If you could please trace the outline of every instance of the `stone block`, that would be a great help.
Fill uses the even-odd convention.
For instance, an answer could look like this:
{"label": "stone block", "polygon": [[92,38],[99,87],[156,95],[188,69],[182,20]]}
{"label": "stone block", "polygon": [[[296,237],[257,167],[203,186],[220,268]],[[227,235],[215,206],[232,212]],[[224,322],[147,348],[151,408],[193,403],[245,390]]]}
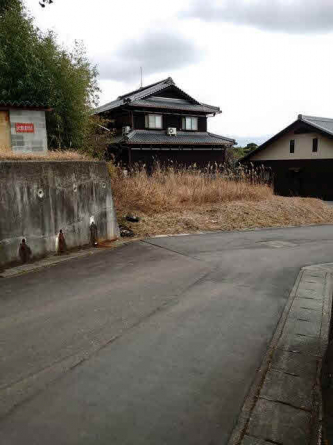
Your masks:
{"label": "stone block", "polygon": [[298,306],[293,306],[290,311],[288,316],[290,320],[291,319],[302,321],[309,322],[317,326],[321,324],[322,312],[317,310],[310,309]]}
{"label": "stone block", "polygon": [[278,343],[277,348],[293,352],[299,352],[303,354],[306,354],[318,356],[320,353],[320,342],[318,337],[311,337],[302,335],[298,335],[293,332],[285,332],[281,337]]}
{"label": "stone block", "polygon": [[319,314],[322,314],[323,301],[321,300],[310,299],[306,298],[302,298],[296,297],[292,305],[291,309],[302,309],[311,310],[319,312]]}
{"label": "stone block", "polygon": [[263,437],[267,441],[287,445],[303,445],[308,443],[310,434],[311,414],[305,411],[283,404],[262,399],[259,399],[252,413],[247,432],[248,436]]}
{"label": "stone block", "polygon": [[322,285],[325,281],[326,272],[323,272],[318,275],[311,275],[304,273],[303,274],[301,280],[301,284],[307,283],[311,285],[320,285],[318,284]]}
{"label": "stone block", "polygon": [[309,321],[297,319],[289,318],[285,324],[283,332],[286,333],[292,333],[298,335],[308,336],[315,337],[319,337],[320,333],[321,324],[319,323],[313,323]]}
{"label": "stone block", "polygon": [[325,277],[327,273],[326,271],[318,269],[314,270],[316,269],[310,270],[312,269],[305,269],[302,276],[302,280],[305,279],[305,280],[313,278],[325,278]]}
{"label": "stone block", "polygon": [[305,288],[299,287],[296,292],[296,296],[299,297],[313,299],[322,300],[323,298],[323,290],[318,291],[318,290],[309,289]]}
{"label": "stone block", "polygon": [[316,377],[318,361],[319,359],[316,357],[299,353],[295,353],[278,349],[276,349],[273,356],[271,363],[271,369],[283,371],[292,374],[299,376],[303,378],[307,378],[314,381]]}
{"label": "stone block", "polygon": [[271,369],[267,374],[262,389],[260,393],[260,397],[274,401],[285,403],[301,409],[311,410],[312,406],[312,397],[313,399],[312,390],[314,382],[314,379],[305,378],[288,374],[282,371],[278,371]]}
{"label": "stone block", "polygon": [[325,284],[325,279],[321,277],[312,277],[312,279],[302,278],[299,284],[298,290],[299,289],[313,290],[319,292],[323,292],[323,291]]}

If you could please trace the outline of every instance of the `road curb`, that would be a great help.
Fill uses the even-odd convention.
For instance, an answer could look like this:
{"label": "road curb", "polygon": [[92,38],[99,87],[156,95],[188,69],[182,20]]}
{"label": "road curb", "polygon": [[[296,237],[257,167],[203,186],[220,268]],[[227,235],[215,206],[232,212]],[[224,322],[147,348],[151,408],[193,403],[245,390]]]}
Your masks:
{"label": "road curb", "polygon": [[209,234],[230,233],[236,233],[264,231],[291,229],[295,228],[296,229],[303,228],[332,226],[332,223],[321,223],[319,224],[292,225],[280,226],[269,226],[259,227],[243,228],[227,230],[228,229],[221,229],[201,231],[196,231],[183,233],[163,234],[149,236],[148,238],[143,237],[142,239],[159,239],[172,237],[196,236]]}
{"label": "road curb", "polygon": [[241,413],[227,445],[262,445],[272,443],[287,445],[306,444],[320,444],[322,432],[322,403],[320,379],[323,359],[328,343],[331,316],[333,285],[333,264],[324,264],[302,268],[298,275],[261,366],[258,370],[242,408]]}
{"label": "road curb", "polygon": [[53,255],[42,258],[33,262],[13,267],[7,268],[1,271],[0,272],[0,278],[5,279],[16,277],[21,275],[39,271],[72,260],[86,257],[107,251],[107,250],[120,248],[130,243],[137,241],[141,241],[141,239],[134,238],[136,239],[124,240],[120,239],[111,242],[111,244],[106,246],[102,245],[98,247],[93,247],[85,248],[81,250],[77,251],[69,251],[68,254],[58,255]]}

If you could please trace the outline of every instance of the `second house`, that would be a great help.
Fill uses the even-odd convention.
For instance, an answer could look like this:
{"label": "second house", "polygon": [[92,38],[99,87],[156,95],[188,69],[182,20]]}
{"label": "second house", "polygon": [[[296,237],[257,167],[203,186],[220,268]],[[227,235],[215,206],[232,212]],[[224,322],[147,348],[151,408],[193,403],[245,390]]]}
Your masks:
{"label": "second house", "polygon": [[120,96],[115,100],[96,109],[94,113],[100,115],[109,120],[109,127],[114,129],[116,134],[112,143],[109,148],[109,154],[113,154],[117,162],[121,162],[127,165],[139,162],[144,163],[149,167],[156,159],[164,164],[171,161],[183,165],[197,164],[200,168],[212,162],[220,164],[225,161],[225,150],[235,144],[235,140],[208,132],[207,127],[207,119],[220,113],[220,108],[199,102],[175,85],[174,81],[170,77],[164,80]]}

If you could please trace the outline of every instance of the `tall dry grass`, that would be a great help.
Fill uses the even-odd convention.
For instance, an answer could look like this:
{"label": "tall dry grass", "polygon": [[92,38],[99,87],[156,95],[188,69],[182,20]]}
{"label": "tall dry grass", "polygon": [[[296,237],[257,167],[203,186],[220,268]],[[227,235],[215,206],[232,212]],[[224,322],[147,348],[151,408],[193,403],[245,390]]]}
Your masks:
{"label": "tall dry grass", "polygon": [[22,153],[14,152],[11,150],[0,146],[0,161],[11,160],[42,160],[49,161],[47,160],[61,161],[65,160],[76,161],[88,161],[92,159],[89,156],[75,151],[67,150],[63,150],[49,151],[45,154],[33,153]]}
{"label": "tall dry grass", "polygon": [[157,164],[149,175],[144,167],[136,166],[127,174],[119,168],[114,167],[111,163],[109,167],[113,193],[117,210],[121,212],[142,212],[146,214],[161,213],[172,210],[180,210],[196,208],[200,206],[221,204],[233,201],[260,201],[272,198],[273,194],[272,188],[266,182],[261,171],[247,171],[242,168],[231,170],[226,169],[222,170],[216,166],[208,166],[204,171],[200,170],[195,166],[178,168],[173,166],[164,168]]}

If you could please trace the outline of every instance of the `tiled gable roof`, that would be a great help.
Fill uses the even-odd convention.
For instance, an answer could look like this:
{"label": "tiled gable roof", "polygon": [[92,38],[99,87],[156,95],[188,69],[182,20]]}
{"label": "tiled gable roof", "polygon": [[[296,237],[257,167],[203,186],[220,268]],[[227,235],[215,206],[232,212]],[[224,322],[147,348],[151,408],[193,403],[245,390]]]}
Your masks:
{"label": "tiled gable roof", "polygon": [[[94,114],[102,113],[119,107],[128,104],[132,106],[139,106],[141,101],[168,88],[172,86],[188,99],[190,103],[186,106],[192,105],[196,105],[201,108],[197,111],[203,111],[204,108],[208,110],[203,112],[220,113],[220,107],[213,107],[206,104],[202,104],[190,96],[185,92],[175,85],[174,80],[170,77],[164,80],[147,86],[133,91],[124,95],[120,96],[115,100],[106,104],[95,109]],[[184,104],[184,106],[178,109],[186,109]]]}
{"label": "tiled gable roof", "polygon": [[129,97],[134,97],[136,94],[144,92],[148,90],[151,91],[151,89],[154,93],[156,88],[156,91],[159,91],[160,86],[165,84],[170,85],[176,85],[171,77],[168,77],[168,78],[140,88],[133,91],[125,94],[118,97],[118,99],[123,99]]}

